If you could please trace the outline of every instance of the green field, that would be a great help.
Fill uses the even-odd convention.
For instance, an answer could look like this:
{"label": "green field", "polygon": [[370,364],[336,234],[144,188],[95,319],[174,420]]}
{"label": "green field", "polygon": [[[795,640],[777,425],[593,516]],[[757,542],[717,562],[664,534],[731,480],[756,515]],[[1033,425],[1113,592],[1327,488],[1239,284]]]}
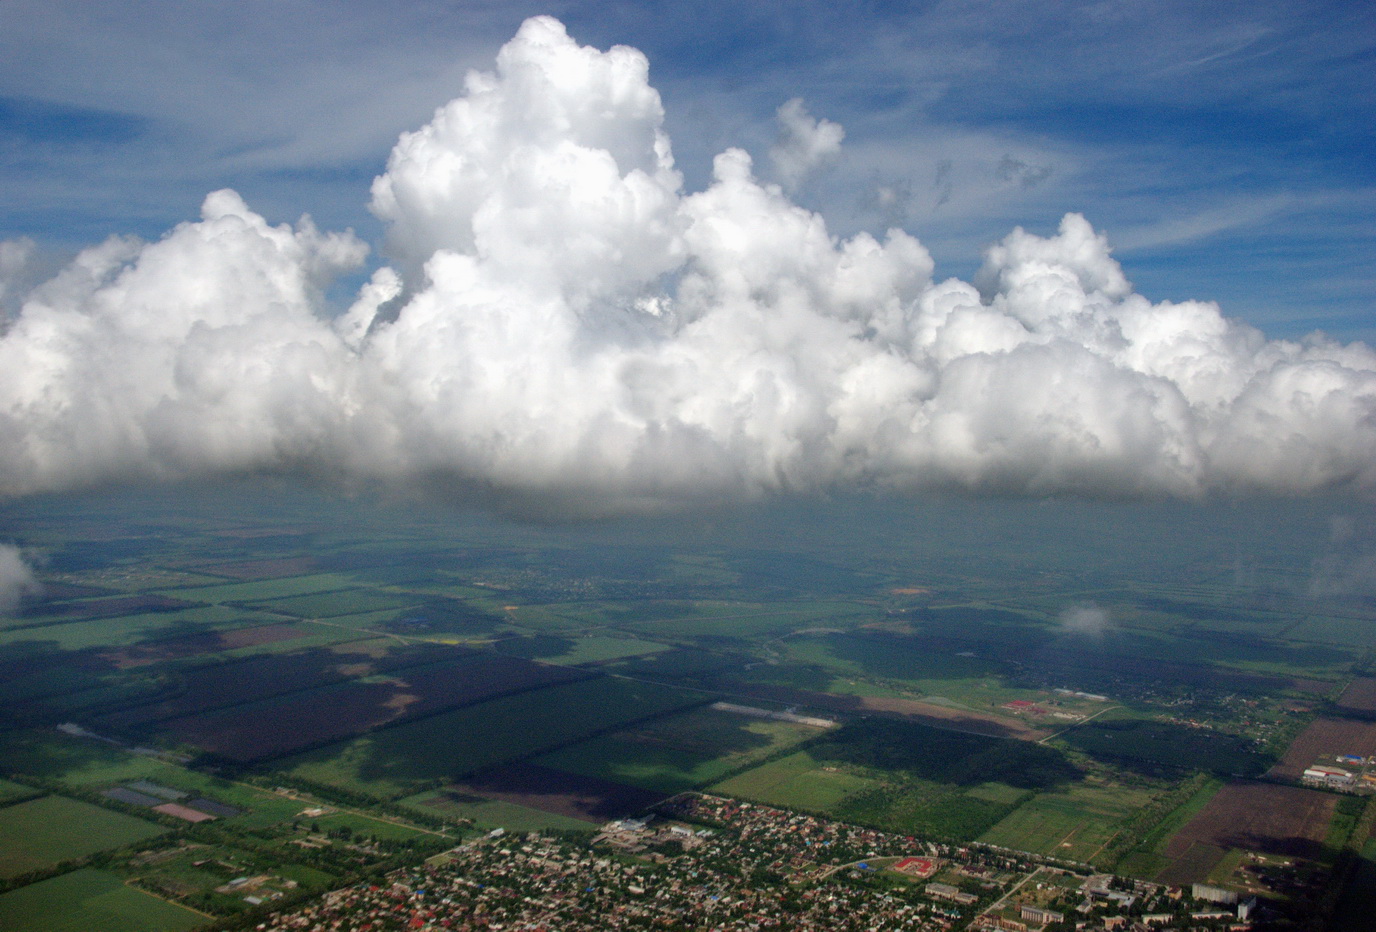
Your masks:
{"label": "green field", "polygon": [[519,638],[501,642],[497,649],[503,652],[548,662],[570,665],[590,664],[659,653],[670,649],[668,645],[632,638],[613,637],[598,635],[586,635],[575,637],[551,637]]}
{"label": "green field", "polygon": [[28,642],[54,649],[72,651],[95,647],[123,647],[154,639],[190,634],[208,630],[244,627],[277,621],[240,610],[217,606],[206,606],[161,613],[147,613],[92,620],[75,621],[32,628],[23,628],[0,631],[0,648],[18,645]]}
{"label": "green field", "polygon": [[601,677],[500,698],[378,731],[344,743],[284,759],[277,765],[289,774],[390,799],[413,794],[429,783],[453,779],[503,762],[523,758],[631,722],[701,703],[704,698],[682,690],[607,677]]}
{"label": "green field", "polygon": [[768,804],[823,813],[831,813],[849,798],[880,787],[878,781],[833,768],[816,760],[805,751],[792,754],[737,775],[711,787],[712,792],[754,800]]}
{"label": "green field", "polygon": [[207,922],[204,915],[157,898],[126,885],[115,875],[99,870],[85,869],[56,877],[0,895],[0,932],[177,932],[194,928]]}
{"label": "green field", "polygon": [[1175,803],[1160,812],[1161,802],[1151,808],[1144,808],[1138,816],[1140,822],[1144,814],[1149,821],[1144,825],[1137,826],[1142,836],[1136,846],[1124,853],[1114,868],[1119,873],[1148,878],[1153,878],[1173,863],[1164,853],[1174,835],[1207,806],[1224,785],[1219,779],[1198,776],[1191,782],[1177,786],[1170,793],[1176,797]]}
{"label": "green field", "polygon": [[27,785],[0,778],[0,805],[38,795],[42,792]]}
{"label": "green field", "polygon": [[158,593],[169,597],[206,603],[252,602],[305,594],[353,588],[357,586],[357,582],[350,576],[331,573],[325,573],[236,583],[166,590]]}
{"label": "green field", "polygon": [[344,590],[300,595],[250,603],[255,608],[270,612],[274,612],[306,618],[325,618],[402,609],[424,600],[417,596],[361,589]]}
{"label": "green field", "polygon": [[688,609],[684,614],[665,617],[634,618],[622,623],[625,628],[650,637],[673,638],[700,637],[747,637],[774,634],[822,626],[848,626],[873,615],[873,608],[848,602],[819,602],[807,601],[784,606],[776,604],[735,604],[700,602],[677,608]]}
{"label": "green field", "polygon": [[1125,819],[1155,796],[1150,788],[1084,783],[1041,794],[1021,805],[977,839],[989,844],[1087,862],[1091,862],[1121,830]]}
{"label": "green field", "polygon": [[586,833],[592,829],[587,822],[498,800],[486,800],[474,797],[469,801],[460,802],[440,796],[439,791],[428,791],[405,799],[400,802],[432,817],[437,815],[455,819],[471,819],[476,829],[487,831],[498,828],[514,832],[549,831],[570,831]]}
{"label": "green field", "polygon": [[819,728],[787,722],[756,719],[712,709],[701,709],[663,719],[576,744],[537,759],[535,763],[559,769],[671,793],[703,787],[751,763],[821,733]]}
{"label": "green field", "polygon": [[[254,480],[238,488],[150,489],[5,502],[1,516],[46,589],[0,625],[0,775],[0,870],[12,873],[126,838],[104,821],[158,834],[161,826],[65,798],[147,779],[244,810],[240,815],[149,839],[149,859],[112,870],[226,916],[244,909],[243,897],[212,892],[225,879],[254,871],[323,888],[409,847],[430,850],[437,836],[386,821],[398,800],[418,821],[472,819],[478,829],[587,831],[588,823],[519,806],[528,781],[602,779],[663,794],[701,788],[924,837],[984,841],[1155,878],[1171,865],[1164,847],[1229,774],[1261,771],[1329,691],[1371,670],[1373,609],[1354,594],[1317,595],[1310,585],[1336,515],[1352,515],[1353,544],[1370,550],[1376,514],[1349,501],[1291,502],[1289,525],[1239,502],[1184,507],[886,499],[743,503],[709,513],[547,524],[513,522],[445,500],[403,501],[362,489],[346,497]],[[279,718],[289,705],[309,722],[356,724],[375,709],[408,709],[415,717],[390,726],[385,715],[314,738],[357,737],[242,769],[202,758],[179,764],[55,729],[72,721],[115,739],[154,741],[159,722],[242,717],[251,739],[263,727],[304,734]],[[467,686],[466,667],[388,666],[421,641],[465,643],[476,657],[513,668],[509,694],[460,708],[429,695]],[[48,882],[0,901],[0,932],[14,902],[38,917],[22,929],[103,928],[82,894],[42,901]],[[863,700],[915,700],[1057,735],[1040,745],[915,724],[922,707]],[[706,709],[722,698],[772,708],[814,705],[842,723],[826,730]],[[81,620],[75,613],[113,611],[124,594],[169,595],[196,607]],[[542,688],[514,657],[588,669],[589,680]],[[1068,622],[1075,609],[1097,606],[1104,625],[1088,634]],[[375,707],[340,705],[353,691],[387,693]],[[372,854],[351,846],[342,830],[381,839]],[[22,783],[31,778],[59,788],[41,800]],[[201,636],[268,624],[272,629],[224,639]],[[265,652],[282,656],[237,667],[223,661]],[[157,921],[123,918],[118,929],[161,929]],[[120,902],[148,904],[145,894],[119,886]],[[314,822],[332,837],[302,848]],[[1332,822],[1330,850],[1348,822]]]}
{"label": "green field", "polygon": [[0,758],[13,770],[40,777],[59,780],[75,786],[88,786],[144,778],[156,779],[171,766],[149,756],[137,755],[105,743],[43,730],[0,733]]}
{"label": "green field", "polygon": [[358,813],[336,813],[311,820],[313,828],[318,825],[320,831],[325,832],[346,827],[357,837],[374,838],[381,840],[413,840],[421,838],[436,838],[433,833],[421,831],[388,820],[373,818]]}
{"label": "green field", "polygon": [[72,859],[150,839],[166,832],[161,826],[86,803],[57,796],[47,796],[0,808],[0,877],[11,877]]}

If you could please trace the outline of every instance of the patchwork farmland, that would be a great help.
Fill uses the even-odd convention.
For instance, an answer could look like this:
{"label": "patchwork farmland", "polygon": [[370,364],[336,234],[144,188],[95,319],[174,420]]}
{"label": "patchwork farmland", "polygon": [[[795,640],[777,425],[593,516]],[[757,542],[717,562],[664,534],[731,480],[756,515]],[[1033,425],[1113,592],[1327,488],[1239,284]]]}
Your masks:
{"label": "patchwork farmland", "polygon": [[[921,838],[1001,845],[1147,879],[1234,883],[1236,865],[1294,860],[1307,877],[1333,871],[1367,800],[1235,778],[1242,773],[1283,780],[1319,744],[1362,755],[1373,735],[1359,716],[1376,691],[1351,625],[1315,625],[1273,593],[1240,606],[1216,565],[1151,585],[1087,566],[1083,552],[1057,569],[1019,575],[1020,550],[993,573],[904,543],[876,550],[869,531],[844,541],[779,530],[779,551],[685,544],[681,528],[644,544],[599,540],[594,529],[543,529],[439,514],[385,521],[310,497],[308,505],[223,503],[202,518],[145,501],[97,535],[73,541],[99,525],[83,502],[66,515],[57,504],[12,518],[30,547],[46,551],[45,593],[0,625],[0,850],[17,852],[6,869],[21,887],[0,898],[94,930],[96,899],[135,911],[162,897],[179,912],[112,925],[122,932],[249,918],[274,895],[329,889],[344,877],[430,856],[482,831],[591,831],[684,790],[707,790]],[[1058,626],[1059,612],[1091,591],[1119,625],[1091,648]],[[77,823],[95,827],[100,845],[81,847]]]}

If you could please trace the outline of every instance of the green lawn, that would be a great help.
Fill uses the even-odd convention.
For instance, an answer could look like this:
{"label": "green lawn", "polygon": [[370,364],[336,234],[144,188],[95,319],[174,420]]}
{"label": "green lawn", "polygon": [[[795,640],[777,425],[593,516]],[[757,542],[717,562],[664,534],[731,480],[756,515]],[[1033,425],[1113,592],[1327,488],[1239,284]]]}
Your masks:
{"label": "green lawn", "polygon": [[208,917],[127,886],[115,875],[102,871],[86,869],[59,876],[0,895],[0,932],[177,932],[205,924]]}
{"label": "green lawn", "polygon": [[0,808],[0,877],[11,877],[61,862],[156,837],[167,830],[161,826],[86,803],[57,796],[48,796]]}

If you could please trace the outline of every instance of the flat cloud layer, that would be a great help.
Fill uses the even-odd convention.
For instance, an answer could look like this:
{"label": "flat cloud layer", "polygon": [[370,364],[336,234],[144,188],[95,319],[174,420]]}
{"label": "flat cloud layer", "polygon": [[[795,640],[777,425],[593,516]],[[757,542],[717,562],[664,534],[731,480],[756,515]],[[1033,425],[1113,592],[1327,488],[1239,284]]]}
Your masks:
{"label": "flat cloud layer", "polygon": [[[1047,239],[1016,230],[989,251],[975,282],[933,281],[929,253],[903,230],[836,240],[819,217],[755,178],[749,155],[733,148],[717,156],[707,189],[684,193],[644,55],[630,48],[579,48],[555,19],[530,19],[498,55],[494,73],[470,73],[463,94],[398,142],[372,190],[372,210],[388,224],[388,259],[344,316],[329,317],[322,292],[336,275],[361,265],[368,249],[351,235],[268,224],[230,190],[209,195],[200,221],[182,224],[154,244],[115,239],[83,252],[68,269],[30,294],[0,340],[0,491],[12,495],[122,478],[174,478],[226,471],[301,470],[324,475],[460,481],[598,511],[781,491],[860,486],[893,490],[954,489],[998,494],[1199,495],[1214,491],[1302,492],[1372,485],[1376,475],[1376,354],[1363,344],[1272,341],[1206,302],[1154,303],[1134,293],[1102,237],[1074,213]],[[789,111],[816,133],[818,125],[797,102]]]}

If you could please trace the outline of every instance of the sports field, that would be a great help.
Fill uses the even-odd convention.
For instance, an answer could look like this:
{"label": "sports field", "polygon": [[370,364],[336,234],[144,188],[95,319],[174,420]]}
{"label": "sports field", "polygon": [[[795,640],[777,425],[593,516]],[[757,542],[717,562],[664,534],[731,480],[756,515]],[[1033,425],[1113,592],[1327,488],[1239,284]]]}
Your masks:
{"label": "sports field", "polygon": [[161,826],[83,802],[57,796],[47,796],[0,808],[0,877],[11,877],[71,859],[153,838],[167,831]]}

